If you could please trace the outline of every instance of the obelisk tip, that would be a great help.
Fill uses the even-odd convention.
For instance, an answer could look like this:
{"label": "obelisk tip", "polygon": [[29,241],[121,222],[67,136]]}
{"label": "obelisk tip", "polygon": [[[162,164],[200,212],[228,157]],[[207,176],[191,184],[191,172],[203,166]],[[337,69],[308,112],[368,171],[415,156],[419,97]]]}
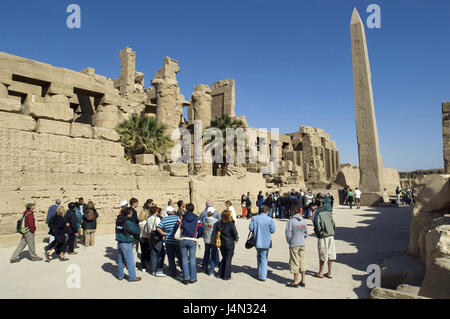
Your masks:
{"label": "obelisk tip", "polygon": [[356,6],[353,11],[353,12],[350,24],[352,25],[355,24],[362,24],[362,21],[358,12],[356,8]]}

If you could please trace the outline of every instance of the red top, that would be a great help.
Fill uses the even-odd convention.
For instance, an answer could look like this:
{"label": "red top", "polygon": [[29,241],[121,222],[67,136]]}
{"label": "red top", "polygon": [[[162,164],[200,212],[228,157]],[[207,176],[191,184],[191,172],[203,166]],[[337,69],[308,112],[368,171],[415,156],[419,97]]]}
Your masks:
{"label": "red top", "polygon": [[[23,213],[24,217],[27,213],[28,215],[25,219],[25,227],[28,227],[31,233],[35,233],[36,229],[35,222],[34,214],[33,211],[29,210],[27,210]],[[29,213],[31,214],[28,214]]]}

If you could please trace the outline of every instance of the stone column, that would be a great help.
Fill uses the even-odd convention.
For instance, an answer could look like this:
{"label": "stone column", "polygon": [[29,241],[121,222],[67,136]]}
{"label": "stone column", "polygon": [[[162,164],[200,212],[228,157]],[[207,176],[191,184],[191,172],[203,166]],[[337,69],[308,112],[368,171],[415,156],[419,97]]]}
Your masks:
{"label": "stone column", "polygon": [[375,115],[373,97],[370,66],[364,27],[358,12],[355,7],[351,20],[350,26],[353,68],[354,82],[355,106],[359,159],[359,163],[361,174],[360,189],[365,196],[362,196],[361,201],[363,205],[374,205],[382,197],[384,188],[383,181],[383,171],[381,157],[379,151],[378,133]]}
{"label": "stone column", "polygon": [[442,121],[443,137],[443,144],[444,164],[445,174],[450,174],[450,102],[445,102],[443,103],[442,104],[442,115],[443,123]]}
{"label": "stone column", "polygon": [[206,85],[201,84],[194,87],[194,91],[192,97],[192,104],[194,115],[194,120],[202,120],[202,127],[205,129],[210,126],[211,122],[211,105],[212,99],[211,95],[212,91],[210,87]]}
{"label": "stone column", "polygon": [[136,53],[130,48],[125,48],[120,51],[121,64],[120,85],[120,94],[123,96],[131,95],[134,91],[135,87],[135,79],[136,71],[135,73],[136,57]]}
{"label": "stone column", "polygon": [[168,57],[165,57],[163,66],[156,74],[151,84],[155,86],[157,99],[156,104],[157,105],[156,109],[157,119],[159,123],[164,123],[167,127],[167,134],[171,134],[173,130],[179,128],[183,111],[183,107],[182,104],[184,100],[184,96],[181,95],[176,76],[180,69],[178,65],[178,62]]}

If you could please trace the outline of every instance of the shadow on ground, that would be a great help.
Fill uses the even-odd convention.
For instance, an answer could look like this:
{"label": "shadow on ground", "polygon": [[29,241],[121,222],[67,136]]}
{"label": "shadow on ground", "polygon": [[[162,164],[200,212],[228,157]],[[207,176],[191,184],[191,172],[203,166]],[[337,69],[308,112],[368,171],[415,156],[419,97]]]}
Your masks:
{"label": "shadow on ground", "polygon": [[[380,207],[366,208],[362,211],[356,209],[348,210],[348,214],[359,214],[363,217],[368,217],[359,223],[362,226],[352,227],[344,227],[337,224],[335,239],[345,241],[356,248],[356,253],[341,253],[337,252],[337,262],[361,271],[366,272],[368,266],[372,264],[381,265],[384,260],[396,255],[404,253],[408,248],[410,224],[413,206],[408,207],[392,208],[384,208]],[[361,286],[353,290],[361,298],[367,298],[368,289],[366,285],[366,281],[369,274],[365,275],[357,275],[353,276],[355,280],[361,282]]]}

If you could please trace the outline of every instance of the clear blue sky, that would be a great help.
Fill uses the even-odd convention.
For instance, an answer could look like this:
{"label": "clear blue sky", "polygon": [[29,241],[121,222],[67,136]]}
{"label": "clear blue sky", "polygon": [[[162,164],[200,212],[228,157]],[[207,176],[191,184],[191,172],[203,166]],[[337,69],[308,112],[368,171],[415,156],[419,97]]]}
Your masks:
{"label": "clear blue sky", "polygon": [[[397,168],[401,171],[443,167],[441,120],[441,102],[450,100],[450,0],[301,0],[155,1],[57,0],[36,0],[32,1],[2,0],[0,15],[0,50],[9,53],[75,70],[81,70],[89,66],[96,69],[96,73],[113,78],[118,77],[120,72],[119,50],[128,46],[137,52],[137,70],[146,73],[146,87],[160,66],[165,55],[180,61],[181,70],[178,77],[182,92],[189,100],[194,85],[202,83],[209,84],[220,79],[231,78],[236,80],[236,111],[238,115],[246,115],[251,127],[280,128],[281,133],[296,132],[301,125],[319,127],[331,134],[341,153],[341,162],[358,164],[349,25],[353,7],[357,7],[363,20],[370,16],[365,10],[370,3],[380,4],[382,29],[366,29],[372,71],[375,107],[380,140],[380,148],[384,166]],[[66,7],[71,3],[80,4],[82,12],[82,27],[79,31],[66,28]]]}

